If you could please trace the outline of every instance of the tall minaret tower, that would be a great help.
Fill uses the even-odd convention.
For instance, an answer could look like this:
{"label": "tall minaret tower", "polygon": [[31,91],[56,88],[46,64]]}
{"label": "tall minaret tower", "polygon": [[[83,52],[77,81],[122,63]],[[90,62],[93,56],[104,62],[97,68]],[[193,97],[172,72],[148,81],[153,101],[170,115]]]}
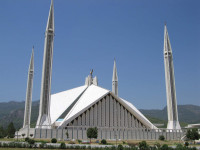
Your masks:
{"label": "tall minaret tower", "polygon": [[175,81],[174,72],[173,59],[172,54],[172,50],[170,42],[166,25],[165,24],[164,35],[164,56],[165,74],[166,88],[167,104],[168,118],[168,122],[167,129],[181,129],[180,124],[179,126],[178,116],[177,105],[176,96]]}
{"label": "tall minaret tower", "polygon": [[117,97],[118,95],[118,78],[117,73],[116,62],[114,58],[113,74],[112,83],[112,91]]}
{"label": "tall minaret tower", "polygon": [[27,86],[26,95],[25,108],[24,115],[24,119],[23,128],[27,128],[27,136],[29,136],[30,120],[31,116],[31,112],[32,98],[32,92],[33,84],[34,68],[34,46],[32,50],[32,54],[31,56],[29,68],[28,73]]}
{"label": "tall minaret tower", "polygon": [[53,54],[54,36],[54,13],[53,0],[51,2],[51,3],[47,25],[45,35],[44,51],[43,64],[42,79],[41,86],[40,105],[39,114],[37,122],[36,128],[51,128],[50,111],[50,106],[51,90],[51,86],[52,68]]}

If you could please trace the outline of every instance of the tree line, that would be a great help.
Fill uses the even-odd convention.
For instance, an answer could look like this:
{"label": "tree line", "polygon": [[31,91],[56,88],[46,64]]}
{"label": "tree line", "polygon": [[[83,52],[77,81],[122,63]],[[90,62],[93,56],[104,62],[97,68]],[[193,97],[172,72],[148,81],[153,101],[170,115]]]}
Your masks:
{"label": "tree line", "polygon": [[4,138],[5,137],[10,138],[14,138],[15,136],[15,132],[16,130],[12,121],[8,126],[7,128],[2,128],[4,127],[0,126],[0,138]]}

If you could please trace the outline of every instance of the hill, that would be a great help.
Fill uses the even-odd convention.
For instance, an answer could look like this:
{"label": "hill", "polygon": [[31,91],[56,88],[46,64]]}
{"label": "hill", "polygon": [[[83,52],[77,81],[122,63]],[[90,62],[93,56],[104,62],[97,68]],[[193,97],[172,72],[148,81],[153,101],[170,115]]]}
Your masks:
{"label": "hill", "polygon": [[[200,106],[194,105],[178,105],[178,109],[179,121],[182,122],[189,124],[198,123],[200,122]],[[144,115],[148,117],[148,116],[151,117],[167,121],[167,107],[165,107],[165,108],[161,110],[157,109],[148,110],[140,109],[140,110]]]}
{"label": "hill", "polygon": [[[6,128],[10,122],[13,122],[15,126],[17,129],[21,128],[23,124],[24,114],[24,108],[25,102],[16,102],[12,101],[10,102],[6,102],[0,103],[0,126],[4,126],[2,127]],[[180,122],[182,122],[181,125],[184,126],[187,124],[194,123],[199,123],[200,121],[200,117],[199,119],[200,113],[200,106],[190,105],[178,105],[179,119]],[[167,111],[166,106],[165,108],[161,110],[157,109],[148,110],[140,109],[140,110],[152,123],[159,124],[164,124],[164,127],[166,127],[167,121]],[[39,111],[39,101],[33,101],[32,105],[31,120],[31,126],[34,127],[36,123]]]}
{"label": "hill", "polygon": [[[24,114],[24,110],[25,102],[16,102],[12,101],[10,102],[6,102],[0,103],[0,126],[4,126],[2,127],[6,128],[10,122],[13,122],[15,127],[16,128],[18,129],[22,127],[23,126]],[[33,101],[32,105],[31,118],[31,126],[35,126],[37,119],[39,111],[39,101]]]}

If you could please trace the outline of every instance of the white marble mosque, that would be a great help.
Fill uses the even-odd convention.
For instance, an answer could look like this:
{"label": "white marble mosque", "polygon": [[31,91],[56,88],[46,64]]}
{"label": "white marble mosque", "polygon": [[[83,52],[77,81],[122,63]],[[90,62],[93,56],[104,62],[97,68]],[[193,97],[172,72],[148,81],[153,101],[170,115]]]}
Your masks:
{"label": "white marble mosque", "polygon": [[34,68],[34,64],[33,51],[32,53],[30,65],[28,73],[27,92],[24,116],[24,127],[17,132],[18,136],[24,133],[28,136],[32,133],[34,138],[65,138],[65,133],[67,130],[71,139],[87,139],[86,134],[86,130],[90,127],[98,127],[98,138],[101,139],[105,138],[108,139],[113,139],[117,138],[122,139],[158,139],[159,135],[164,135],[168,139],[176,139],[181,137],[183,133],[179,124],[176,97],[174,73],[172,54],[172,51],[170,43],[166,25],[164,29],[164,58],[167,99],[168,117],[168,126],[163,133],[163,129],[159,129],[153,124],[130,102],[118,96],[118,81],[116,61],[115,59],[114,62],[112,84],[112,91],[99,86],[98,83],[97,76],[93,77],[93,70],[91,70],[89,75],[86,77],[84,85],[68,90],[54,94],[51,94],[51,84],[53,52],[54,36],[54,4],[53,0],[51,2],[45,35],[44,52],[43,61],[42,80],[41,87],[40,104],[38,120],[35,128],[30,128],[30,120],[32,97],[33,76]]}

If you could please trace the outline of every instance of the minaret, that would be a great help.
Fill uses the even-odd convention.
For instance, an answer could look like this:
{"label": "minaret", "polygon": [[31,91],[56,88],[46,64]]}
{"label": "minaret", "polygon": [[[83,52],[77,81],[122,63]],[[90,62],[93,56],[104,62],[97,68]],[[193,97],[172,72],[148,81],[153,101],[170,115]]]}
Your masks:
{"label": "minaret", "polygon": [[32,97],[32,92],[33,84],[34,68],[34,46],[32,50],[32,54],[31,56],[29,68],[28,73],[27,86],[26,95],[25,108],[24,115],[24,119],[23,128],[27,128],[27,138],[29,135],[30,121],[31,117],[31,113]]}
{"label": "minaret", "polygon": [[45,35],[44,51],[43,64],[42,79],[41,86],[40,105],[39,114],[37,122],[36,128],[51,128],[50,111],[50,106],[51,90],[51,86],[52,68],[53,54],[54,36],[54,15],[53,0],[51,2],[51,3],[47,25]]}
{"label": "minaret", "polygon": [[112,91],[117,97],[118,95],[118,78],[117,73],[116,62],[114,58],[114,63],[113,72],[112,85]]}
{"label": "minaret", "polygon": [[172,54],[172,50],[170,42],[166,25],[165,24],[164,35],[164,56],[165,74],[166,90],[167,102],[168,120],[167,130],[168,129],[181,129],[180,124],[179,126],[178,116],[177,105],[176,96],[175,81],[174,72],[173,59]]}

